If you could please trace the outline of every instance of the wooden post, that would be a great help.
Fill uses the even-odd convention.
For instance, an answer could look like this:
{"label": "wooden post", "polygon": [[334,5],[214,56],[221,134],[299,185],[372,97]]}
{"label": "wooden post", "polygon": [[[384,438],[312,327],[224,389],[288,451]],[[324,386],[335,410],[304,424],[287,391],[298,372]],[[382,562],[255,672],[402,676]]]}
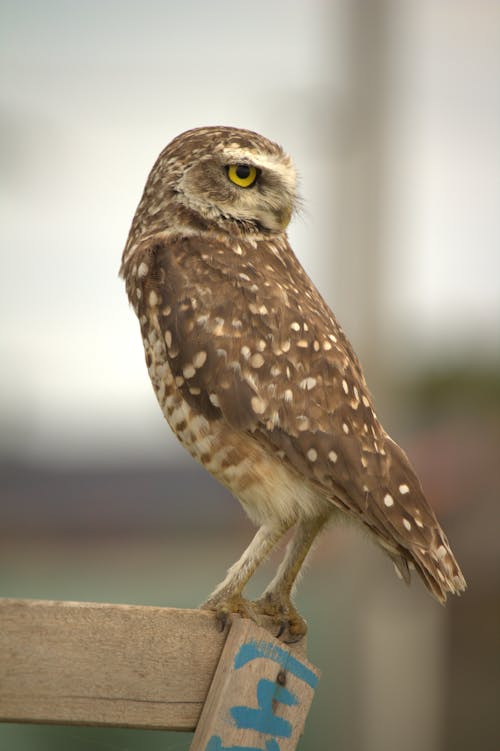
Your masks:
{"label": "wooden post", "polygon": [[300,738],[319,677],[319,672],[303,657],[296,657],[289,648],[251,621],[235,618],[220,660],[191,745],[191,751],[294,751]]}
{"label": "wooden post", "polygon": [[304,643],[288,648],[251,622],[235,618],[228,636],[217,630],[213,614],[206,611],[124,605],[47,601],[0,599],[0,721],[133,727],[137,728],[194,731],[208,695],[208,700],[192,748],[205,751],[243,750],[292,751],[301,732],[317,679],[317,671],[303,658]]}

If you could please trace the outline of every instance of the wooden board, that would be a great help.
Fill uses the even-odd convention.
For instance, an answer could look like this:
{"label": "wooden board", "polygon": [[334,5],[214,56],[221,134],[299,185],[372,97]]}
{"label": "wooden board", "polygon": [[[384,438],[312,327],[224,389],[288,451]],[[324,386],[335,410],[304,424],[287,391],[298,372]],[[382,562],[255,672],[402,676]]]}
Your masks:
{"label": "wooden board", "polygon": [[295,751],[301,736],[320,673],[302,656],[294,655],[292,650],[251,621],[235,619],[229,634],[191,745],[191,751]]}
{"label": "wooden board", "polygon": [[[0,599],[0,720],[14,722],[35,722],[96,725],[193,731],[196,726],[228,634],[217,631],[213,615],[204,611],[124,605],[47,601]],[[302,644],[293,650],[299,655],[304,648]]]}

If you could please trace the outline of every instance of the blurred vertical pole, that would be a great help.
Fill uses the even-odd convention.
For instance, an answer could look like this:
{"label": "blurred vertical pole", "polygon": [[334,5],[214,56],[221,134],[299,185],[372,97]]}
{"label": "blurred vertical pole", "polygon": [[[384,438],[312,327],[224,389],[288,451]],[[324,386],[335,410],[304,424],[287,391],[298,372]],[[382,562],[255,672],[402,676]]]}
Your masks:
{"label": "blurred vertical pole", "polygon": [[342,43],[345,51],[343,91],[336,99],[329,135],[334,144],[334,161],[332,173],[336,182],[334,202],[333,246],[336,252],[335,277],[332,281],[334,305],[363,362],[368,381],[379,402],[384,399],[385,362],[382,329],[384,246],[384,222],[387,212],[386,201],[386,169],[385,125],[388,95],[388,71],[390,48],[388,41],[388,15],[397,11],[397,6],[388,0],[344,0],[340,5],[343,26]]}
{"label": "blurred vertical pole", "polygon": [[[387,412],[392,377],[390,352],[384,335],[385,291],[385,271],[390,229],[389,170],[391,155],[389,132],[391,122],[394,75],[398,61],[392,41],[401,6],[393,0],[339,0],[332,6],[330,38],[341,41],[345,54],[340,90],[330,92],[333,108],[324,141],[334,160],[328,174],[336,176],[332,196],[330,242],[335,250],[334,275],[330,285],[332,303],[360,355],[370,387],[383,414]],[[404,612],[399,597],[392,611],[383,605],[391,601],[393,582],[389,580],[385,559],[380,561],[381,577],[375,574],[377,564],[364,544],[356,551],[357,563],[353,570],[354,586],[360,598],[353,611],[355,638],[350,646],[357,657],[358,697],[351,728],[363,750],[380,751],[390,748],[438,750],[440,743],[442,673],[437,658],[442,652],[442,615],[433,609],[432,602],[420,609],[418,598]],[[368,580],[367,570],[376,563]],[[334,65],[334,56],[330,51],[330,65]]]}
{"label": "blurred vertical pole", "polygon": [[390,581],[388,567],[384,566],[383,577],[378,577],[378,584],[374,587],[366,581],[363,602],[363,616],[359,631],[360,666],[361,748],[365,751],[387,751],[394,748],[409,751],[439,751],[442,747],[442,737],[445,697],[444,673],[446,660],[446,626],[441,607],[430,600],[429,595],[415,581],[410,592],[401,592],[396,582]]}
{"label": "blurred vertical pole", "polygon": [[[392,123],[392,89],[398,62],[392,38],[401,8],[392,0],[348,0],[339,4],[345,24],[345,68],[342,96],[335,98],[329,137],[334,149],[332,173],[336,180],[333,239],[336,252],[334,288],[334,304],[362,360],[369,384],[383,413],[388,412],[390,388],[393,382],[384,325],[385,301],[385,269],[391,226],[389,198],[390,130]],[[393,748],[438,750],[440,738],[441,705],[439,698],[442,685],[439,658],[442,647],[442,614],[415,594],[404,610],[399,596],[393,606],[393,582],[389,581],[385,561],[380,560],[381,574],[367,580],[366,571],[374,562],[364,546],[359,552],[359,566],[355,567],[356,591],[365,593],[354,615],[361,646],[357,651],[360,701],[356,711],[360,748],[378,751]]]}

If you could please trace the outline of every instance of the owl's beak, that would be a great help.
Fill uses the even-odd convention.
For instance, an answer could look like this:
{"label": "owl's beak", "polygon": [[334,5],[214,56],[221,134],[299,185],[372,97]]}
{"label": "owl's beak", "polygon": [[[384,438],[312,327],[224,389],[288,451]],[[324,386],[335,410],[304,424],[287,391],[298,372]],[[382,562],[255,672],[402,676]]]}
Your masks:
{"label": "owl's beak", "polygon": [[278,208],[273,207],[263,211],[259,211],[255,213],[254,218],[261,226],[268,230],[275,232],[281,232],[286,229],[290,221],[294,208],[291,200],[290,203],[282,205]]}
{"label": "owl's beak", "polygon": [[287,228],[291,218],[293,209],[291,205],[290,206],[286,206],[279,210],[275,212],[277,224],[280,230],[283,231]]}

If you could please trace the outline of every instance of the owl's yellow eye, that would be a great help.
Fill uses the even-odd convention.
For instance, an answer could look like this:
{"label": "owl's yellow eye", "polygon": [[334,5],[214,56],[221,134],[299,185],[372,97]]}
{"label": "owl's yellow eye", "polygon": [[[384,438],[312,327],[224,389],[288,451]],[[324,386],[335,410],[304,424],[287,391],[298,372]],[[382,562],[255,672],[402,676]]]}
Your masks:
{"label": "owl's yellow eye", "polygon": [[251,187],[256,182],[258,175],[258,171],[253,165],[243,164],[236,164],[227,166],[227,171],[228,177],[232,182],[240,187],[245,188]]}

